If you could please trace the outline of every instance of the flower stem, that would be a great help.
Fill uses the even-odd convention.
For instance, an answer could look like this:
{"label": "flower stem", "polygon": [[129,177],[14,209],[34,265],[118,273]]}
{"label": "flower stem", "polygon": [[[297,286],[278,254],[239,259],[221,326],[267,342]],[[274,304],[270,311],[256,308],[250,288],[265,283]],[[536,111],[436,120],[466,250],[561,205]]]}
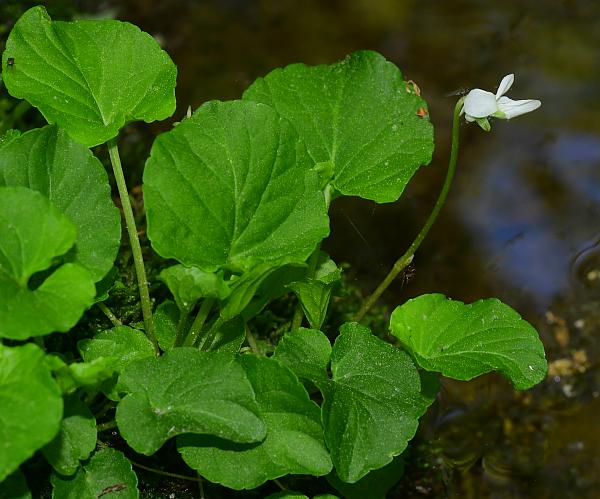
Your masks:
{"label": "flower stem", "polygon": [[132,251],[137,279],[146,334],[153,345],[157,356],[159,353],[159,348],[156,339],[152,314],[152,310],[143,258],[135,221],[124,176],[119,155],[116,137],[107,143],[112,166],[124,214],[128,234]]}
{"label": "flower stem", "polygon": [[464,98],[460,98],[454,109],[452,133],[452,138],[451,151],[448,168],[445,180],[437,200],[425,224],[408,249],[396,262],[388,274],[371,295],[366,299],[361,308],[354,318],[355,321],[360,321],[368,311],[380,297],[398,275],[411,263],[416,252],[437,218],[446,200],[455,172],[457,163],[459,143],[459,135],[460,113],[462,109]]}

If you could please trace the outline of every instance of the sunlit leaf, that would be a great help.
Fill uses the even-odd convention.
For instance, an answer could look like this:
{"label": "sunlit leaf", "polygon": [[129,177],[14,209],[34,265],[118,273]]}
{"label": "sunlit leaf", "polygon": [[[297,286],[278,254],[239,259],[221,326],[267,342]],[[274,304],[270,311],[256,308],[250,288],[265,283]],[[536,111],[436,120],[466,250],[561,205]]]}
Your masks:
{"label": "sunlit leaf", "polygon": [[144,189],[148,223],[148,234],[156,251],[164,257],[175,258],[185,265],[198,267],[208,272],[224,268],[235,271],[246,271],[263,262],[278,264],[284,260],[302,262],[307,258],[321,239],[328,235],[328,220],[324,197],[317,184],[316,173],[310,171],[312,165],[298,136],[289,123],[265,105],[242,101],[220,102],[214,101],[205,104],[171,131],[158,137],[154,144],[144,172]]}
{"label": "sunlit leaf", "polygon": [[440,372],[446,376],[461,380],[468,380],[485,373],[498,370],[509,379],[517,389],[527,389],[544,379],[547,371],[544,349],[536,330],[513,309],[496,299],[480,300],[471,304],[451,300],[440,294],[427,294],[411,300],[394,310],[390,323],[391,332],[398,338],[420,366],[426,370]]}
{"label": "sunlit leaf", "polygon": [[331,469],[332,464],[323,440],[323,430],[318,406],[310,400],[307,392],[292,372],[274,360],[245,354],[241,360],[243,367],[254,390],[259,408],[267,426],[266,438],[258,444],[237,444],[213,437],[187,435],[178,438],[178,448],[187,464],[209,480],[237,490],[254,488],[269,480],[288,474],[309,474],[315,476],[327,474]]}
{"label": "sunlit leaf", "polygon": [[68,331],[79,319],[85,310],[93,303],[95,288],[89,272],[77,264],[65,264],[31,282],[31,277],[38,272],[45,271],[52,266],[56,258],[66,253],[76,240],[76,227],[40,193],[23,187],[0,187],[0,337],[15,339],[25,339],[31,336],[38,336],[57,331],[62,332]]}
{"label": "sunlit leaf", "polygon": [[65,131],[53,126],[46,127],[29,131],[0,148],[0,186],[22,186],[41,192],[74,223],[77,229],[77,238],[75,246],[68,260],[80,264],[88,270],[95,281],[99,281],[112,267],[118,250],[121,236],[120,215],[111,198],[111,190],[106,172],[102,164],[87,148],[71,139]]}
{"label": "sunlit leaf", "polygon": [[[2,60],[2,76],[7,89],[14,97],[26,99],[41,111],[49,123],[56,123],[63,128],[76,140],[89,147],[103,143],[116,136],[125,123],[136,120],[151,122],[169,117],[175,111],[175,94],[176,68],[169,57],[152,37],[131,24],[113,20],[94,20],[71,22],[51,21],[44,7],[38,6],[29,10],[17,21],[8,38]],[[10,58],[14,64],[7,64]]]}
{"label": "sunlit leaf", "polygon": [[58,431],[63,412],[63,402],[60,390],[45,364],[43,351],[32,343],[19,347],[8,347],[0,345],[0,483],[13,472],[37,450],[52,440]]}
{"label": "sunlit leaf", "polygon": [[388,202],[397,200],[408,182],[420,166],[430,162],[433,150],[433,128],[428,119],[416,115],[420,108],[426,109],[427,105],[415,92],[415,87],[404,82],[399,69],[375,51],[359,51],[339,62],[329,65],[311,66],[296,64],[274,70],[266,76],[255,81],[244,94],[244,99],[260,102],[270,105],[291,122],[306,145],[310,156],[323,172],[332,172],[332,184],[343,195],[358,196],[380,202]]}
{"label": "sunlit leaf", "polygon": [[210,434],[238,442],[255,442],[264,438],[266,429],[259,412],[252,388],[240,363],[228,354],[198,351],[192,348],[174,348],[159,358],[142,359],[128,364],[119,379],[119,384],[127,394],[117,407],[116,418],[120,432],[127,442],[136,452],[151,456],[169,438],[185,433]]}
{"label": "sunlit leaf", "polygon": [[[403,451],[416,432],[419,418],[434,400],[433,394],[421,384],[419,373],[409,356],[404,352],[372,335],[367,328],[355,323],[349,323],[342,326],[340,335],[336,340],[330,355],[331,379],[323,377],[327,368],[325,340],[317,340],[319,332],[312,330],[301,330],[287,334],[282,352],[277,348],[275,358],[285,363],[300,376],[312,382],[323,392],[322,419],[325,430],[325,439],[338,475],[344,482],[355,483],[370,471],[383,467]],[[291,352],[294,344],[300,345],[309,357],[297,365]]]}

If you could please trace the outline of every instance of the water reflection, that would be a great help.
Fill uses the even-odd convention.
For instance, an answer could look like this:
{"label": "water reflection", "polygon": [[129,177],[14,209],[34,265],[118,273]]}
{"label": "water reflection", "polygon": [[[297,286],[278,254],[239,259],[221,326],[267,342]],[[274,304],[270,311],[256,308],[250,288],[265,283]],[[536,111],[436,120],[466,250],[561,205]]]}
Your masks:
{"label": "water reflection", "polygon": [[541,312],[547,309],[570,285],[571,267],[576,255],[589,244],[590,239],[600,235],[600,226],[595,226],[594,221],[600,218],[600,137],[566,132],[551,140],[545,140],[540,131],[533,131],[520,124],[512,123],[494,127],[495,139],[470,150],[469,163],[481,163],[470,173],[467,186],[463,181],[463,188],[455,209],[480,251],[489,261],[490,275],[499,289],[516,288],[528,296]]}

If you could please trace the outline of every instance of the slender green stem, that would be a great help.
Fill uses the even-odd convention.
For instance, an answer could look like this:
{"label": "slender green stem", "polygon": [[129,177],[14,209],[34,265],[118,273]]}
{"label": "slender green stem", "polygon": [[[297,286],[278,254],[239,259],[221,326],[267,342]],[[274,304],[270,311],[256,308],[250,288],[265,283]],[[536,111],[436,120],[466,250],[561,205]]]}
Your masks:
{"label": "slender green stem", "polygon": [[114,327],[118,327],[123,325],[122,323],[105,304],[99,301],[96,305],[99,307],[102,312],[103,312],[113,325]]}
{"label": "slender green stem", "polygon": [[135,221],[123,172],[116,139],[111,140],[107,143],[112,166],[124,214],[128,234],[132,251],[137,279],[146,334],[153,345],[156,353],[159,354],[159,349],[155,334],[152,310],[143,258]]}
{"label": "slender green stem", "polygon": [[216,300],[212,298],[206,298],[202,303],[199,310],[197,315],[186,337],[184,343],[183,341],[184,346],[191,346],[195,344],[202,330],[208,316]]}
{"label": "slender green stem", "polygon": [[173,478],[179,479],[196,482],[202,482],[202,478],[198,477],[193,477],[185,475],[163,471],[155,468],[150,467],[134,461],[130,460],[132,465],[139,468],[156,474]]}
{"label": "slender green stem", "polygon": [[174,343],[174,347],[180,347],[185,339],[186,333],[186,326],[188,322],[190,311],[180,311],[180,317],[176,329],[176,337]]}
{"label": "slender green stem", "polygon": [[199,345],[199,349],[203,351],[208,351],[212,345],[213,342],[219,329],[225,322],[222,317],[218,317],[213,323],[200,344]]}
{"label": "slender green stem", "polygon": [[[320,251],[321,243],[319,243],[309,258],[307,271],[306,274],[306,278],[310,278],[314,277],[319,257]],[[302,322],[303,316],[303,312],[301,304],[299,298],[295,310],[290,329],[292,332],[300,328]]]}
{"label": "slender green stem", "polygon": [[355,321],[360,321],[368,311],[393,281],[411,262],[416,252],[437,218],[446,200],[455,172],[457,163],[459,143],[459,135],[460,113],[462,109],[464,98],[460,98],[454,109],[453,121],[451,153],[447,172],[445,180],[437,200],[425,224],[406,252],[396,261],[393,267],[385,278],[363,304],[361,308],[354,318]]}

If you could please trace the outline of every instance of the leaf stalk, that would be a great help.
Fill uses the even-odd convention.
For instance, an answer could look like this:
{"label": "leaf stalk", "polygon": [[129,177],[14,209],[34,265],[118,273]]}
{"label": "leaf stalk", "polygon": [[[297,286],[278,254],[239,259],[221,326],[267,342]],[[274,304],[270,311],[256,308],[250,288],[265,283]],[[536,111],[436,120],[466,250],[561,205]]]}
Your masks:
{"label": "leaf stalk", "polygon": [[156,337],[148,286],[144,262],[132,208],[126,184],[119,154],[117,143],[117,139],[113,138],[107,144],[111,162],[122,206],[131,247],[137,279],[142,311],[146,334],[153,346],[157,355],[160,353]]}

